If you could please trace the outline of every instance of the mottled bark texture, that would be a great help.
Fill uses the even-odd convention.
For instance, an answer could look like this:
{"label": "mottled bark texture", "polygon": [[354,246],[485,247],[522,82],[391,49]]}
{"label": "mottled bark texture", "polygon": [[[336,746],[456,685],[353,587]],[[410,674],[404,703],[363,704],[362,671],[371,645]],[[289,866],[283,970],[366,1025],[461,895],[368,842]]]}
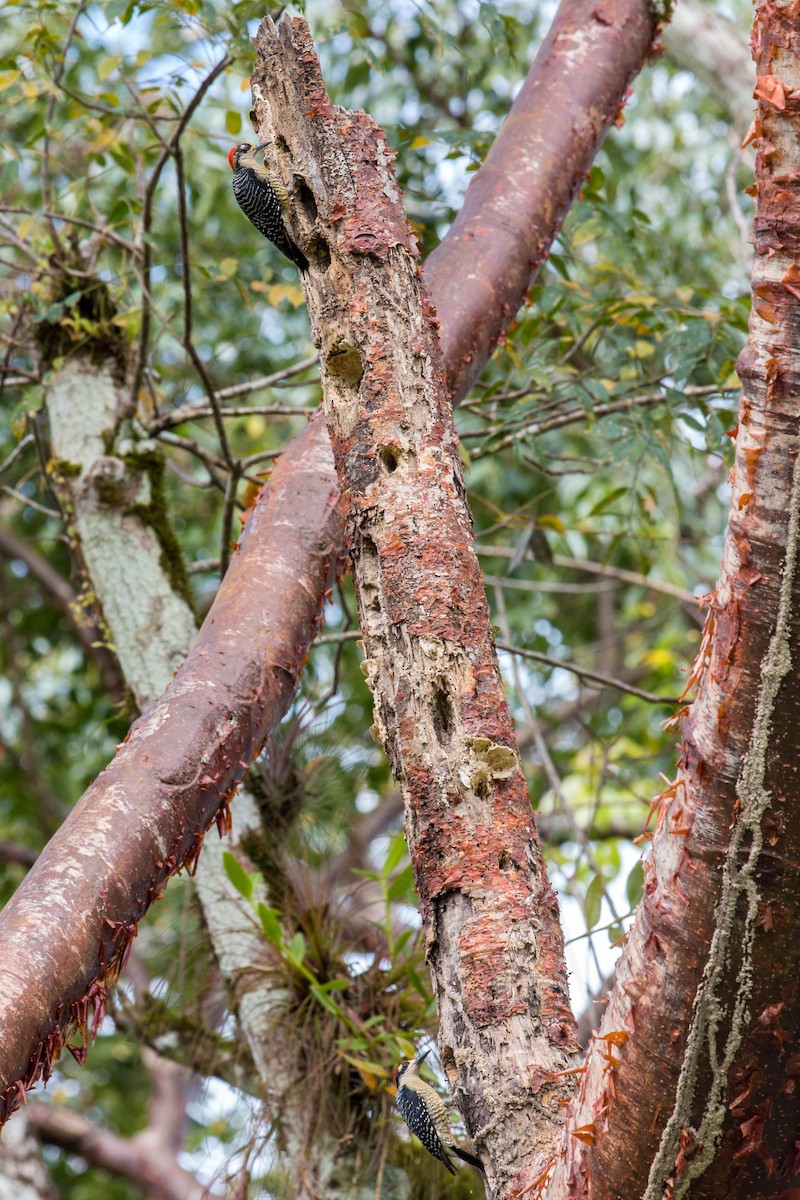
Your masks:
{"label": "mottled bark texture", "polygon": [[[0,921],[0,967],[13,962],[0,1014],[0,1119],[17,1103],[26,1083],[44,1076],[70,1029],[84,1017],[86,997],[102,997],[107,969],[114,968],[120,952],[102,944],[109,929],[106,920],[118,921],[131,932],[153,896],[158,894],[165,874],[152,842],[158,837],[174,848],[164,859],[179,866],[179,853],[193,854],[195,842],[177,835],[187,823],[184,816],[163,809],[170,779],[191,781],[177,790],[191,807],[190,828],[202,830],[255,750],[258,740],[280,719],[315,624],[334,549],[340,544],[342,528],[336,507],[338,493],[324,421],[317,419],[289,444],[269,487],[253,509],[237,556],[180,678],[204,680],[213,661],[224,680],[237,664],[240,679],[252,682],[234,697],[211,687],[206,698],[172,708],[179,695],[174,684],[156,708],[156,722],[138,723],[122,750],[123,766],[114,762],[80,804],[80,816],[66,825],[55,846],[41,858]],[[497,274],[517,277],[516,293],[506,295],[503,304],[519,305],[527,285],[514,274],[520,257],[538,267],[562,221],[580,174],[589,167],[606,127],[590,121],[595,140],[583,137],[585,97],[576,80],[559,98],[564,140],[558,150],[565,174],[551,178],[544,212],[504,206],[503,222],[515,222],[515,237],[494,243],[489,235],[474,240],[445,238],[428,263],[441,265],[432,289],[442,328],[446,330],[454,301],[469,273],[483,274],[488,255]],[[582,59],[581,81],[597,80],[592,105],[611,119],[646,52],[655,22],[643,0],[608,0],[592,9],[567,0],[556,15],[546,55],[539,54],[531,72],[545,80],[543,105],[559,77],[569,77],[582,24],[591,21],[593,56]],[[519,193],[515,174],[518,167],[531,183],[530,160],[545,134],[535,111],[520,120],[516,104],[496,141],[503,187]],[[504,308],[494,313],[494,324],[475,345],[472,359],[444,360],[454,387],[464,391],[465,370],[476,376],[513,312]],[[125,809],[134,815],[136,826],[110,828],[104,785],[122,776],[131,784]],[[222,721],[230,761],[224,770],[205,754],[206,727]],[[92,835],[103,828],[102,859],[87,855],[80,840],[87,826]],[[172,764],[163,784],[157,769],[160,757],[167,754]],[[62,961],[64,947],[69,953],[63,969],[48,976],[48,960]],[[468,190],[468,202],[479,179],[493,172],[491,156]],[[573,146],[582,146],[582,167],[575,164]],[[150,735],[159,739],[160,753],[153,758]],[[463,338],[450,341],[456,352]]]}
{"label": "mottled bark texture", "polygon": [[761,3],[753,40],[757,74],[757,204],[750,335],[738,365],[743,384],[736,443],[732,503],[719,582],[709,599],[705,634],[693,676],[698,696],[682,720],[681,762],[676,782],[661,797],[657,832],[645,871],[645,891],[571,1121],[572,1134],[549,1195],[602,1198],[633,1196],[726,1200],[796,1196],[800,1185],[800,1053],[800,966],[798,860],[800,853],[800,675],[797,671],[800,505],[800,3]]}
{"label": "mottled bark texture", "polygon": [[421,286],[417,257],[384,136],[367,114],[334,108],[327,98],[307,25],[300,20],[263,23],[255,40],[260,62],[253,79],[261,138],[271,138],[276,151],[270,166],[295,186],[302,244],[311,258],[307,297],[313,337],[319,349],[327,420],[343,494],[365,655],[363,670],[375,697],[376,730],[405,797],[406,829],[439,1011],[441,1056],[451,1084],[457,1083],[466,1123],[488,1165],[496,1195],[509,1195],[526,1160],[547,1158],[572,1081],[556,1074],[576,1065],[575,1023],[570,1010],[557,902],[546,874],[492,640],[488,609],[473,537],[435,320]]}
{"label": "mottled bark texture", "polygon": [[169,525],[162,490],[163,459],[158,448],[132,420],[130,409],[130,382],[111,358],[98,366],[90,352],[74,355],[52,373],[45,390],[52,445],[50,476],[67,518],[67,529],[91,581],[94,606],[99,606],[126,681],[140,710],[163,691],[185,657],[197,630],[179,547]]}

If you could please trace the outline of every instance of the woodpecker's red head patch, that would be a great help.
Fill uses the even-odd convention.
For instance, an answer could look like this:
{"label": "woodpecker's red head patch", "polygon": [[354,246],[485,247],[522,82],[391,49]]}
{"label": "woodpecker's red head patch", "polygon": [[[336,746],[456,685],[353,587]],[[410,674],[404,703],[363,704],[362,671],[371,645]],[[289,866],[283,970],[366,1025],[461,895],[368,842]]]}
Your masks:
{"label": "woodpecker's red head patch", "polygon": [[236,171],[235,157],[240,150],[241,150],[241,146],[234,146],[230,151],[227,157],[230,166],[233,171]]}

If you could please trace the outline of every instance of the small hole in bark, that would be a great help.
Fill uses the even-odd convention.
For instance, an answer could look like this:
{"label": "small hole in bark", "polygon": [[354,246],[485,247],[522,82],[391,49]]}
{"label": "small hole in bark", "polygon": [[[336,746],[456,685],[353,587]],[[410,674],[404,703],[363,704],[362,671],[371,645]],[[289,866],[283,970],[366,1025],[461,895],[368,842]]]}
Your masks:
{"label": "small hole in bark", "polygon": [[500,870],[505,871],[509,871],[518,868],[518,865],[514,859],[504,850],[500,854],[498,865]]}
{"label": "small hole in bark", "polygon": [[361,591],[363,604],[368,611],[380,612],[381,607],[378,583],[380,576],[380,568],[377,547],[371,538],[364,536],[361,540],[361,546],[360,555],[362,567],[362,574]]}
{"label": "small hole in bark", "polygon": [[294,196],[296,201],[304,210],[310,221],[316,220],[318,210],[314,196],[311,190],[305,181],[296,177],[294,185]]}
{"label": "small hole in bark", "polygon": [[330,265],[331,257],[329,247],[325,239],[318,235],[314,235],[307,243],[307,255],[320,270],[327,270]]}
{"label": "small hole in bark", "polygon": [[489,782],[487,778],[482,776],[474,782],[474,791],[477,798],[482,799],[488,798],[490,794]]}
{"label": "small hole in bark", "polygon": [[440,680],[435,686],[432,697],[432,712],[434,731],[440,745],[449,743],[452,738],[454,719],[452,702],[446,684]]}
{"label": "small hole in bark", "polygon": [[381,448],[380,453],[380,460],[386,472],[390,474],[396,471],[400,462],[400,452],[396,446],[389,445]]}

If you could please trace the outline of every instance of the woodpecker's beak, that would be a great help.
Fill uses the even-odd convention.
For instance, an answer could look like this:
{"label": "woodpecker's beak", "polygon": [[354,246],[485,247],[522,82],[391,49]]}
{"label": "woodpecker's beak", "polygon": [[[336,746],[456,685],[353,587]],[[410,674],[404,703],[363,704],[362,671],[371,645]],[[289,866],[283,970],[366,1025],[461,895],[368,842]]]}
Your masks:
{"label": "woodpecker's beak", "polygon": [[423,1063],[430,1053],[430,1048],[420,1055],[418,1055],[415,1061],[415,1065],[419,1066]]}
{"label": "woodpecker's beak", "polygon": [[261,142],[254,147],[254,153],[265,148],[271,144],[271,140]]}

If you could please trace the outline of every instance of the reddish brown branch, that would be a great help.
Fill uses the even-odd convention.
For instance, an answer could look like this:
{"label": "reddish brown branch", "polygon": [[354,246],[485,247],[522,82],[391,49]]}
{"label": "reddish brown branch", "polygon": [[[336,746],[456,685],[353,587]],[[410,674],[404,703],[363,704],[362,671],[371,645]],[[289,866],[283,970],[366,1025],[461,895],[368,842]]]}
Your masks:
{"label": "reddish brown branch", "polygon": [[[229,569],[231,584],[221,591],[187,660],[164,695],[135,724],[117,754],[53,838],[0,917],[0,952],[4,981],[0,1010],[4,1111],[18,1103],[21,1087],[49,1074],[53,1060],[72,1031],[77,1030],[80,1056],[84,1053],[89,1023],[96,1024],[104,1005],[107,982],[114,979],[140,918],[179,866],[194,863],[207,827],[217,818],[224,828],[227,802],[241,776],[292,697],[319,614],[320,598],[331,580],[336,551],[324,518],[333,515],[337,489],[328,463],[319,463],[301,434],[291,480],[300,495],[287,487],[287,473],[279,464],[269,484],[268,498],[251,519]],[[234,648],[247,627],[250,657],[243,659]],[[284,537],[287,524],[301,533],[296,543]]]}
{"label": "reddish brown branch", "polygon": [[658,827],[645,871],[644,897],[617,972],[600,1040],[592,1052],[551,1194],[610,1199],[623,1195],[738,1199],[791,1195],[800,1178],[797,1031],[800,1027],[800,946],[796,933],[800,919],[800,812],[794,800],[798,793],[800,681],[796,660],[800,619],[800,444],[797,400],[800,391],[800,26],[797,0],[783,5],[766,0],[758,9],[753,41],[757,67],[755,264],[749,339],[738,363],[742,382],[731,507],[719,582],[709,601],[704,637],[691,681],[699,689],[690,713],[683,714],[679,776],[660,798]]}
{"label": "reddish brown branch", "polygon": [[640,70],[656,30],[651,10],[638,0],[563,0],[549,33],[480,171],[470,184],[461,210],[441,247],[430,256],[425,268],[426,286],[441,320],[440,334],[450,388],[456,402],[466,394],[516,314],[557,233],[610,125],[618,118],[630,79]]}

